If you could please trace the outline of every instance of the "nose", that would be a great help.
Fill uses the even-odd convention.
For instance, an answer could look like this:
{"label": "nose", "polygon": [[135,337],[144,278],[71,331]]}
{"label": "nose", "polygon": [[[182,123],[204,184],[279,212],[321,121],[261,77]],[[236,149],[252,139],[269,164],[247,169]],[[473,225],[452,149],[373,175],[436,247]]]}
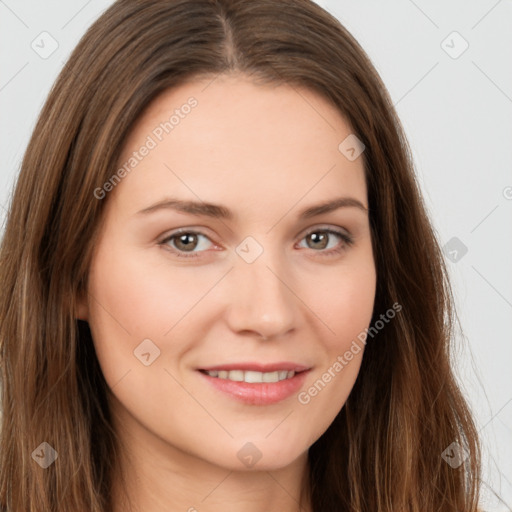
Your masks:
{"label": "nose", "polygon": [[230,327],[235,333],[242,334],[253,333],[265,339],[273,339],[281,337],[297,327],[299,300],[294,293],[289,272],[265,251],[255,262],[249,263],[240,258],[236,260],[235,267],[230,273],[229,280],[230,284],[229,291],[227,320]]}

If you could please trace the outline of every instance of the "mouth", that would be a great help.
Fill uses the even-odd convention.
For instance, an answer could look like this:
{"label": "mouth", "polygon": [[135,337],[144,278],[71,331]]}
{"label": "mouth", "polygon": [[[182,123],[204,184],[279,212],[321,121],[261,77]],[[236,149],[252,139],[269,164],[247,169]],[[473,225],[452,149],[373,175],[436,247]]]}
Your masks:
{"label": "mouth", "polygon": [[226,371],[228,370],[211,370],[213,371],[199,370],[213,378],[223,379],[237,382],[256,383],[274,383],[293,378],[299,372],[283,370],[279,371],[269,372],[235,370]]}
{"label": "mouth", "polygon": [[223,394],[250,405],[267,405],[279,402],[298,392],[311,368],[293,363],[280,363],[265,365],[250,363],[239,363],[198,369],[208,383]]}

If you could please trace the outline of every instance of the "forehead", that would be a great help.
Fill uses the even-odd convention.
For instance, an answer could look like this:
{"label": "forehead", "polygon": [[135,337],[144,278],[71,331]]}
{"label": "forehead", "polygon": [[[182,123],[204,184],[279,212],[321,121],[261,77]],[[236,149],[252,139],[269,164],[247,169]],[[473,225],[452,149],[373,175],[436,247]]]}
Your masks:
{"label": "forehead", "polygon": [[115,191],[116,201],[129,204],[133,210],[147,206],[148,201],[156,200],[167,194],[215,202],[232,202],[234,194],[240,207],[255,204],[256,197],[260,200],[259,207],[279,201],[282,206],[296,202],[307,194],[310,199],[323,198],[335,188],[341,193],[348,192],[365,201],[366,189],[362,157],[350,162],[337,147],[353,131],[337,109],[321,96],[311,90],[288,85],[257,85],[245,77],[223,76],[212,79],[195,80],[164,92],[152,102],[132,129],[126,141],[118,164],[128,169]]}

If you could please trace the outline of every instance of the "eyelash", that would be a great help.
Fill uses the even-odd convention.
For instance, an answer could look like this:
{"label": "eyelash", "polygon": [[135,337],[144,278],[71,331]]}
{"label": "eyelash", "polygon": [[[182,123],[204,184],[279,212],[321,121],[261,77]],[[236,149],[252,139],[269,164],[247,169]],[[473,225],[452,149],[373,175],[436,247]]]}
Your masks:
{"label": "eyelash", "polygon": [[[352,237],[349,235],[340,231],[332,229],[321,229],[317,228],[309,231],[303,236],[301,240],[314,233],[327,233],[337,235],[342,239],[343,243],[342,245],[334,249],[327,250],[313,251],[321,253],[322,256],[329,257],[338,255],[349,247],[353,245],[354,241]],[[194,258],[199,257],[203,251],[200,251],[196,253],[188,253],[172,248],[167,243],[183,234],[191,234],[203,236],[209,239],[208,236],[200,232],[190,229],[183,228],[173,233],[162,240],[159,244],[179,257],[186,258]]]}

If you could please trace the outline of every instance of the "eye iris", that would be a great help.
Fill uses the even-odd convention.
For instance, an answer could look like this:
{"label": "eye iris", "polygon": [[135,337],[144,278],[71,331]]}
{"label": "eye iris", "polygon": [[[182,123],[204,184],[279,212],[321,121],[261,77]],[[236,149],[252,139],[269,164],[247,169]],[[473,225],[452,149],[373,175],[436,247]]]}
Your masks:
{"label": "eye iris", "polygon": [[[193,246],[195,242],[196,244],[197,242],[197,235],[192,233],[187,233],[178,236],[177,235],[175,244],[178,249],[183,250],[187,250],[191,249],[195,248],[190,246]],[[180,248],[180,244],[185,244],[181,247]]]}
{"label": "eye iris", "polygon": [[316,233],[312,233],[309,235],[310,239],[314,242],[319,242],[317,241],[324,242],[324,243],[319,246],[313,247],[322,249],[326,247],[327,243],[328,237],[326,233],[318,232],[314,232]]}

